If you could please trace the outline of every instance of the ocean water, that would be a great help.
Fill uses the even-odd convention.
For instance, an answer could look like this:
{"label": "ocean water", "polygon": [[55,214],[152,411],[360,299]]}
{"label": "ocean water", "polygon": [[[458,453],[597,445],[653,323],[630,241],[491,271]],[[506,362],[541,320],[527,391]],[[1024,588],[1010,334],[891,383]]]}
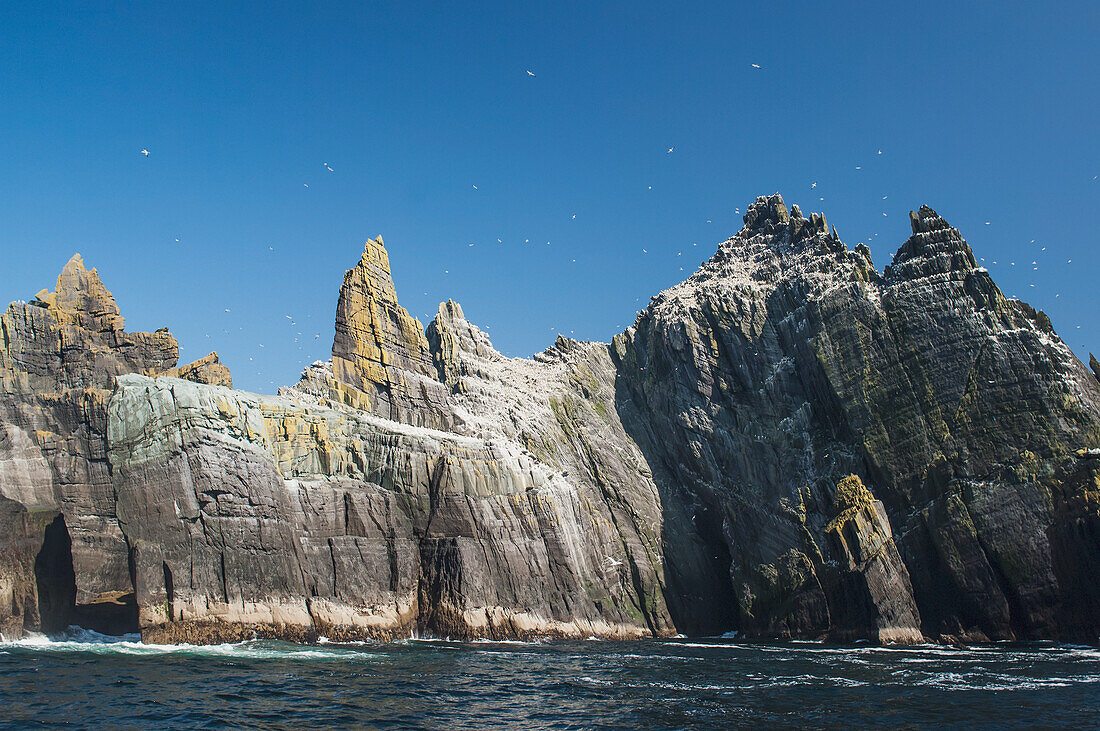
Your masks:
{"label": "ocean water", "polygon": [[982,728],[1051,726],[1100,727],[1100,649],[1051,644],[997,645],[958,649],[933,645],[894,650],[867,646],[837,647],[811,643],[746,643],[728,639],[519,643],[418,640],[384,643],[298,645],[267,640],[204,647],[143,645],[134,636],[110,637],[72,628],[63,636],[0,643],[0,728],[341,728],[558,728],[813,727],[922,726]]}

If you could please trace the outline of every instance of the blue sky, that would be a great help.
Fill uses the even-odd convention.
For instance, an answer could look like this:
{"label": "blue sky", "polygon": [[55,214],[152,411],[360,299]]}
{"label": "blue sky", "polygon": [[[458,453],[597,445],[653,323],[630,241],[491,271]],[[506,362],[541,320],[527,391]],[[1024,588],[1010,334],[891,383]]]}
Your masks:
{"label": "blue sky", "polygon": [[1100,348],[1099,143],[1100,3],[946,2],[868,4],[821,2],[700,3],[689,9],[654,3],[235,3],[95,3],[3,2],[0,10],[0,299],[30,299],[79,250],[116,295],[130,330],[170,327],[187,362],[216,348],[241,388],[263,391],[294,382],[303,364],[329,357],[338,286],[369,236],[384,236],[402,304],[425,323],[441,299],[454,298],[508,355],[529,355],[550,345],[558,332],[605,341],[629,324],[651,295],[685,277],[742,223],[734,210],[776,189],[807,212],[822,209],[849,245],[868,240],[880,270],[908,235],[907,211],[927,203],[961,230],[1003,289],[1045,310],[1079,356]]}

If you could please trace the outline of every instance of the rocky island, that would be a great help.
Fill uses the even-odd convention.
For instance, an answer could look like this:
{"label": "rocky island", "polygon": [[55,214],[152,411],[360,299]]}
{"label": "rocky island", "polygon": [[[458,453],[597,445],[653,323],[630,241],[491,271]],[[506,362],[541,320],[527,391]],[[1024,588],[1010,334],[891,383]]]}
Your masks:
{"label": "rocky island", "polygon": [[1043,312],[1003,295],[956,229],[926,206],[911,215],[912,234],[881,272],[865,246],[846,247],[820,213],[807,217],[776,195],[758,198],[744,216],[744,226],[687,280],[661,293],[609,344],[565,339],[530,359],[505,358],[451,300],[425,328],[399,305],[382,239],[370,240],[340,288],[331,360],[312,364],[298,383],[267,396],[237,391],[216,353],[182,367],[170,332],[128,333],[113,296],[77,254],[65,266],[53,290],[9,306],[0,319],[0,630],[6,637],[76,624],[110,633],[139,632],[147,643],[210,643],[262,637],[307,641],[436,635],[459,638],[646,637],[684,634],[901,643],[1019,639],[1087,639],[1100,635],[1100,380],[1064,344]]}

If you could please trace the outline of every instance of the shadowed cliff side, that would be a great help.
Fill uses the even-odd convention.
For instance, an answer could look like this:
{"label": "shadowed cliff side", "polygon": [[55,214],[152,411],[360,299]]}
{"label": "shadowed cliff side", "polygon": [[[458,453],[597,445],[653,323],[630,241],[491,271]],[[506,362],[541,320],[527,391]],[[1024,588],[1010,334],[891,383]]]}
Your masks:
{"label": "shadowed cliff side", "polygon": [[[1072,452],[1100,442],[1100,391],[1095,380],[1054,333],[1046,316],[1001,295],[959,234],[927,207],[913,215],[913,233],[882,276],[874,269],[866,246],[849,251],[816,213],[807,219],[776,196],[758,199],[745,216],[746,226],[689,280],[660,294],[613,346],[620,372],[619,407],[659,478],[665,510],[678,515],[683,504],[691,505],[693,537],[668,536],[666,565],[699,567],[700,544],[709,547],[711,566],[681,572],[686,596],[707,595],[711,574],[728,561],[725,590],[737,598],[732,627],[754,635],[885,639],[922,632],[935,638],[1095,637],[1098,619],[1082,619],[1100,604],[1094,586],[1097,561],[1094,465]],[[864,527],[847,534],[835,521],[838,489],[852,472],[885,510],[865,510]]]}

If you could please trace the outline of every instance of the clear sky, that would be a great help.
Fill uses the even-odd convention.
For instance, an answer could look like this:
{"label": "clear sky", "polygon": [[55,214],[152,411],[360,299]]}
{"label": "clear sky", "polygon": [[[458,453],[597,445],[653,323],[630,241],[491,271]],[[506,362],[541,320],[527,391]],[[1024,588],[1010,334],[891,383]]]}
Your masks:
{"label": "clear sky", "polygon": [[823,210],[849,245],[868,240],[880,270],[908,235],[907,211],[927,203],[961,230],[1003,289],[1043,309],[1079,356],[1100,348],[1100,135],[1100,2],[737,2],[657,4],[637,0],[622,3],[208,2],[136,3],[2,2],[0,19],[0,299],[27,299],[49,286],[74,251],[98,269],[118,300],[130,331],[170,327],[186,362],[217,349],[241,388],[265,392],[295,381],[303,364],[329,357],[339,284],[369,236],[383,235],[402,304],[426,324],[441,299],[454,298],[507,355],[529,355],[550,345],[557,333],[605,341],[631,323],[650,296],[684,278],[742,225],[739,213],[758,195],[778,191],[805,211]]}

